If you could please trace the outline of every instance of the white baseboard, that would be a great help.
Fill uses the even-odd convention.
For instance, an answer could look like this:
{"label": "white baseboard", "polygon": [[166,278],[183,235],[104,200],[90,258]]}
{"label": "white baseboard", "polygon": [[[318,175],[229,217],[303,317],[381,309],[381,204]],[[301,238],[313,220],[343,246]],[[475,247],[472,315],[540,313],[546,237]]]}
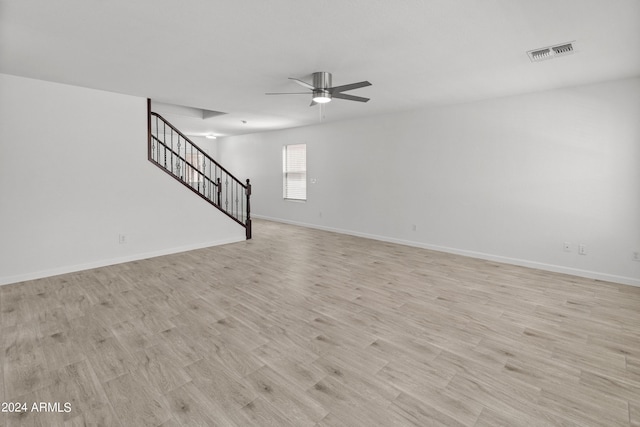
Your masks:
{"label": "white baseboard", "polygon": [[145,253],[134,254],[123,257],[101,260],[82,264],[65,266],[57,268],[4,277],[0,277],[0,286],[10,284],[33,280],[70,273],[102,267],[161,256],[174,254],[194,250],[244,241],[244,237],[239,238],[231,238],[196,244],[164,249]]}
{"label": "white baseboard", "polygon": [[582,277],[592,279],[640,287],[640,279],[597,272],[521,259],[513,258],[497,255],[418,242],[377,235],[301,222],[253,214],[253,218],[261,219],[338,233],[409,246],[481,259],[508,264]]}

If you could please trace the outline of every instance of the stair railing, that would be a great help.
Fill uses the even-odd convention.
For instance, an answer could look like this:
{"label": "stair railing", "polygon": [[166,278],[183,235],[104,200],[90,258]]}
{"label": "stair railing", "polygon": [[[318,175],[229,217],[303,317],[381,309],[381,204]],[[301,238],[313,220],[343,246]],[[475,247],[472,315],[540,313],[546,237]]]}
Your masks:
{"label": "stair railing", "polygon": [[247,239],[251,239],[251,227],[250,206],[251,184],[248,178],[245,185],[159,114],[151,111],[151,103],[148,99],[148,159],[162,170],[177,180],[245,228]]}

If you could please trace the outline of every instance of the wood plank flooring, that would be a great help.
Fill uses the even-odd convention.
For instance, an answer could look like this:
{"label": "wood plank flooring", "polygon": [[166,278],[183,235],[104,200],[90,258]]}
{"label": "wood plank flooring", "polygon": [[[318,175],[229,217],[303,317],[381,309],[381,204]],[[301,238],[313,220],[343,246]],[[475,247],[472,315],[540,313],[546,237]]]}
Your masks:
{"label": "wood plank flooring", "polygon": [[0,426],[218,426],[640,426],[640,288],[584,279],[264,221],[254,221],[254,240],[0,287],[0,402],[70,402],[71,412],[0,413]]}

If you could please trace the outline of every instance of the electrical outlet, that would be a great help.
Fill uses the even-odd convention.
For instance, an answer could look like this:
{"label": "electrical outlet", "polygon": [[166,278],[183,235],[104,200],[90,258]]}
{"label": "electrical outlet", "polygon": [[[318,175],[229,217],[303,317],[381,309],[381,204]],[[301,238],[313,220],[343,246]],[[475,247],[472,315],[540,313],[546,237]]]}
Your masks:
{"label": "electrical outlet", "polygon": [[587,250],[586,245],[585,245],[581,244],[583,245],[579,245],[579,254],[582,255],[587,255]]}
{"label": "electrical outlet", "polygon": [[564,242],[563,246],[563,250],[566,252],[571,252],[571,244],[568,242]]}
{"label": "electrical outlet", "polygon": [[119,244],[125,244],[127,241],[127,236],[123,234],[119,234],[118,238]]}
{"label": "electrical outlet", "polygon": [[632,257],[633,261],[640,262],[640,252],[638,251],[636,251],[632,253]]}

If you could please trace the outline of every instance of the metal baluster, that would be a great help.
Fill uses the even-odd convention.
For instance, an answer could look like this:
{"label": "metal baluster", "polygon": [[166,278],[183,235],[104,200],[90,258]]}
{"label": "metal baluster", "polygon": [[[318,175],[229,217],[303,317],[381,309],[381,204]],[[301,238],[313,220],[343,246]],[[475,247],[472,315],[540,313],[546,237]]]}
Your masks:
{"label": "metal baluster", "polygon": [[218,176],[217,181],[217,185],[216,190],[217,196],[216,205],[219,207],[221,207],[221,180]]}
{"label": "metal baluster", "polygon": [[208,175],[209,181],[209,199],[213,201],[212,197],[212,193],[213,181],[211,181],[211,172],[213,167],[210,161],[209,166],[209,177]]}
{"label": "metal baluster", "polygon": [[[206,191],[206,183],[207,183],[205,178],[206,176],[206,159],[203,155],[202,160],[202,173],[201,177],[202,185],[202,194],[206,196],[207,192]],[[199,188],[200,190],[200,186],[199,184]]]}
{"label": "metal baluster", "polygon": [[226,175],[225,178],[225,211],[228,212],[229,189],[228,186],[228,175]]}
{"label": "metal baluster", "polygon": [[[210,192],[210,196],[211,200],[215,202],[215,201],[214,197],[212,193],[214,189],[213,183],[215,182],[215,164],[211,162],[210,163],[209,171],[210,187],[209,185]],[[212,171],[214,175],[212,179]]]}
{"label": "metal baluster", "polygon": [[170,145],[171,153],[171,171],[174,172],[174,166],[173,161],[174,163],[174,145],[173,141],[174,133],[172,128],[171,130],[170,136],[171,146]]}
{"label": "metal baluster", "polygon": [[202,183],[203,193],[206,194],[205,183],[206,185],[206,158],[203,154],[202,156],[202,172],[201,179]]}
{"label": "metal baluster", "polygon": [[184,149],[185,151],[184,155],[185,169],[185,174],[184,180],[188,182],[190,187],[192,187],[192,166],[191,168],[192,162],[192,158],[187,156],[189,156],[188,152],[188,148],[186,144],[185,145]]}
{"label": "metal baluster", "polygon": [[207,170],[206,165],[207,158],[203,155],[202,162],[202,179],[203,187],[202,185],[203,193],[206,197],[207,195],[207,183],[208,183],[207,179],[206,170]]}
{"label": "metal baluster", "polygon": [[182,179],[185,180],[183,179],[183,175],[181,172],[181,151],[180,153],[181,148],[180,137],[178,137],[177,146],[177,150],[176,169],[176,175]]}
{"label": "metal baluster", "polygon": [[213,202],[213,197],[212,193],[213,189],[213,181],[211,175],[213,167],[213,165],[210,161],[209,166],[209,197]]}
{"label": "metal baluster", "polygon": [[[159,134],[159,127],[158,122],[158,118],[156,115],[156,138],[158,138]],[[158,163],[160,163],[160,144],[158,144],[158,151],[157,156],[156,158]],[[159,142],[159,139],[158,140]]]}
{"label": "metal baluster", "polygon": [[241,222],[245,223],[244,222],[244,199],[242,196],[240,199],[241,204],[240,213],[239,211],[240,215]]}
{"label": "metal baluster", "polygon": [[237,219],[239,215],[238,212],[239,212],[238,209],[239,200],[238,191],[238,182],[235,183],[236,195],[235,201],[236,203],[236,211],[234,216],[235,216]]}
{"label": "metal baluster", "polygon": [[167,156],[166,137],[166,124],[163,120],[163,134],[164,152],[164,168],[167,169]]}

